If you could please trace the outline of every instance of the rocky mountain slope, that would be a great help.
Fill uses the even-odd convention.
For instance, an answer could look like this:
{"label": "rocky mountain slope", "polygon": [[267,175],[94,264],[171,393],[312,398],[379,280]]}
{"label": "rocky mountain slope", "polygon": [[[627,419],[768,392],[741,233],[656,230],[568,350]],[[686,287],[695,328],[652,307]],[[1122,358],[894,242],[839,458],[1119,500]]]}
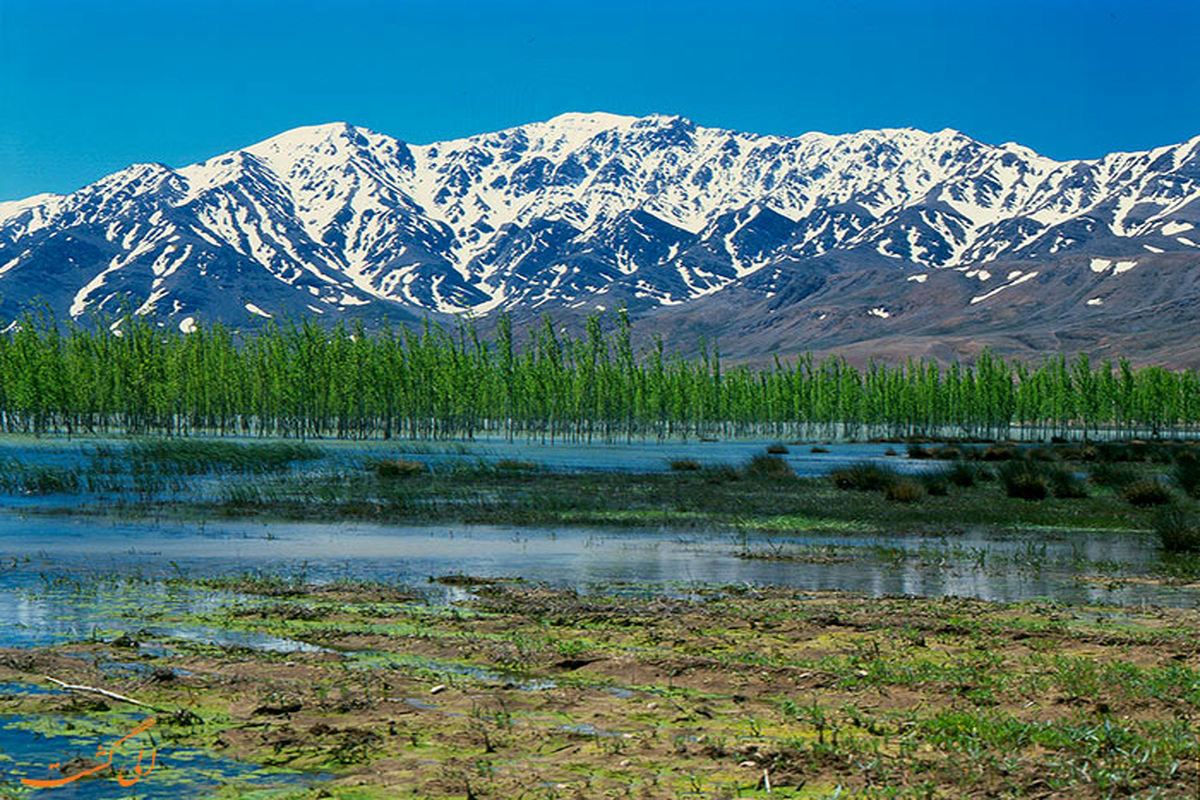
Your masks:
{"label": "rocky mountain slope", "polygon": [[1131,348],[1137,354],[1187,361],[1187,328],[1200,322],[1200,140],[1086,161],[1053,161],[1017,144],[987,145],[952,130],[889,129],[842,135],[766,136],[702,127],[680,117],[570,113],[542,122],[454,141],[417,146],[342,123],[295,129],[249,147],[175,170],[159,164],[137,164],[74,192],[0,204],[0,316],[12,318],[39,300],[61,319],[132,310],[184,330],[217,319],[239,328],[283,316],[403,321],[468,313],[485,321],[504,309],[524,318],[548,312],[565,319],[625,304],[645,331],[661,331],[686,348],[701,333],[746,357],[801,348],[901,351],[905,340],[934,355],[989,343],[1011,350]]}

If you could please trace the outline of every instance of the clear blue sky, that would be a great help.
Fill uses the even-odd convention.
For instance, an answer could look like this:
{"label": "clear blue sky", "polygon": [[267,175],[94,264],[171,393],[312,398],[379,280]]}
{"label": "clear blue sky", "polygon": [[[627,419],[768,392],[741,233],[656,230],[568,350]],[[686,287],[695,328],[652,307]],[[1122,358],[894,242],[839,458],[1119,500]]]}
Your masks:
{"label": "clear blue sky", "polygon": [[1018,141],[1055,158],[1085,157],[1176,142],[1200,133],[1200,1],[1018,0],[784,2],[579,0],[572,2],[431,0],[427,2],[196,0],[0,0],[0,200],[46,191],[69,191],[135,161],[160,161],[176,167],[254,142],[296,125],[344,120],[418,143],[498,129],[570,110],[682,114],[701,124],[765,133],[842,132],[882,126],[954,127],[986,142]]}

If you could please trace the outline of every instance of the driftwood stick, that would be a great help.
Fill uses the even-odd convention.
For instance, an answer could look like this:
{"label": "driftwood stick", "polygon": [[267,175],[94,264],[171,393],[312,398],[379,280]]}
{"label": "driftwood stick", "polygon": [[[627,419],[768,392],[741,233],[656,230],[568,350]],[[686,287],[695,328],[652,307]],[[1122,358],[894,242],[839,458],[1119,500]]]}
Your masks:
{"label": "driftwood stick", "polygon": [[46,680],[69,692],[74,692],[94,694],[114,700],[127,703],[157,711],[162,711],[162,709],[126,696],[103,689],[89,686],[68,684],[52,677],[46,676]]}

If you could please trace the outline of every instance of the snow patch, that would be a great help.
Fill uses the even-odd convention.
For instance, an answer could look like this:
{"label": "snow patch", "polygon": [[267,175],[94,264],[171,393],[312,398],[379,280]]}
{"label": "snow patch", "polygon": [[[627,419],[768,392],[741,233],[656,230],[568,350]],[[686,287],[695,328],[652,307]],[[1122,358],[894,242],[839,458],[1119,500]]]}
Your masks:
{"label": "snow patch", "polygon": [[906,280],[911,282],[924,283],[928,280],[928,274],[918,274],[916,275],[909,276]]}
{"label": "snow patch", "polygon": [[869,310],[867,314],[885,319],[889,318],[891,315],[889,311],[882,307],[876,307]]}
{"label": "snow patch", "polygon": [[251,313],[266,318],[273,318],[273,315],[264,311],[253,303],[245,303],[244,308]]}
{"label": "snow patch", "polygon": [[1039,275],[1038,271],[1031,271],[1011,282],[996,288],[982,295],[974,297],[970,300],[970,304],[973,305],[988,299],[1008,288],[1019,285]]}
{"label": "snow patch", "polygon": [[1135,260],[1131,261],[1120,261],[1115,264],[1113,271],[1114,275],[1130,271],[1137,266],[1137,262]]}
{"label": "snow patch", "polygon": [[193,333],[196,329],[195,319],[191,316],[189,316],[180,321],[178,328],[182,333],[187,334]]}
{"label": "snow patch", "polygon": [[1096,297],[1097,298],[1092,298],[1086,301],[1086,306],[1098,306],[1103,305],[1103,299]]}
{"label": "snow patch", "polygon": [[1101,273],[1107,270],[1111,267],[1113,262],[1111,260],[1098,258],[1092,258],[1090,261],[1090,268],[1093,273]]}
{"label": "snow patch", "polygon": [[1164,224],[1161,229],[1162,235],[1169,236],[1188,231],[1194,228],[1193,224],[1185,222],[1171,221]]}

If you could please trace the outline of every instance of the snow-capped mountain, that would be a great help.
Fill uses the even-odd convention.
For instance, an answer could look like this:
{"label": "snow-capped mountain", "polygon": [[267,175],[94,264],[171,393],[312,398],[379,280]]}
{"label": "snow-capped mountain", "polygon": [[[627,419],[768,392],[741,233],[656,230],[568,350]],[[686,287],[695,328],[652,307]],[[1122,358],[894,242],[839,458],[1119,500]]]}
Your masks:
{"label": "snow-capped mountain", "polygon": [[731,288],[746,302],[787,296],[794,306],[811,294],[813,277],[868,271],[885,290],[877,306],[826,310],[882,323],[904,315],[887,299],[943,285],[963,288],[965,310],[1005,304],[1014,294],[1069,277],[1090,287],[1080,313],[1104,313],[1105,293],[1136,276],[1138,267],[1178,253],[1186,265],[1200,262],[1200,136],[1185,143],[1087,161],[1053,161],[1017,144],[987,145],[952,130],[887,129],[843,135],[766,136],[702,127],[682,117],[570,113],[545,121],[449,142],[415,145],[342,123],[295,129],[252,146],[176,170],[157,164],[136,164],[68,195],[44,195],[0,205],[0,312],[11,317],[39,296],[62,318],[129,308],[185,329],[214,318],[240,325],[270,317],[306,315],[408,319],[421,314],[587,310],[625,303],[637,316],[690,306]]}

